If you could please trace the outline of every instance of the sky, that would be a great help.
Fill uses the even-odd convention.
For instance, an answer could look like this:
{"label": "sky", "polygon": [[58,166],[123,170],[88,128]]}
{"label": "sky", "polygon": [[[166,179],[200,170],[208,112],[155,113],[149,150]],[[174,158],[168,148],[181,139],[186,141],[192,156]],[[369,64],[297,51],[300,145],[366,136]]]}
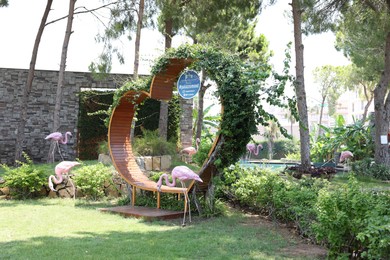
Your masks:
{"label": "sky", "polygon": [[[35,38],[46,4],[46,0],[27,1],[23,0],[10,0],[8,8],[0,8],[0,68],[19,68],[28,69]],[[92,61],[96,61],[104,46],[95,42],[95,36],[105,30],[100,21],[90,14],[83,14],[75,16],[73,26],[73,33],[70,39],[66,71],[88,71],[88,66]],[[270,60],[276,70],[281,70],[284,57],[284,51],[288,42],[293,40],[293,26],[286,14],[291,11],[288,1],[278,1],[277,4],[265,8],[259,17],[257,29],[258,33],[264,34],[270,43],[270,49],[276,54]],[[342,53],[336,51],[334,47],[335,37],[331,32],[318,35],[303,36],[305,72],[305,84],[309,102],[316,102],[318,94],[318,87],[313,79],[312,72],[316,67],[326,65],[345,65],[349,63]],[[59,70],[61,51],[66,25],[66,19],[49,25],[45,29],[41,41],[36,65],[36,69],[49,70]],[[163,53],[164,47],[164,40],[161,34],[152,30],[144,29],[142,32],[140,56],[141,57],[139,74],[148,74],[152,61]],[[123,66],[114,60],[112,72],[129,74],[133,72],[134,42],[129,43],[125,38],[117,46],[124,50],[126,62]],[[52,10],[49,15],[48,22],[66,15],[68,11],[68,1],[62,0],[54,0]],[[99,6],[100,1],[77,0],[76,7],[84,6],[90,9]],[[173,47],[177,46],[186,40],[181,37],[173,37]],[[102,10],[102,19],[108,16]],[[290,71],[294,72],[293,64]],[[292,55],[294,50],[292,45]]]}

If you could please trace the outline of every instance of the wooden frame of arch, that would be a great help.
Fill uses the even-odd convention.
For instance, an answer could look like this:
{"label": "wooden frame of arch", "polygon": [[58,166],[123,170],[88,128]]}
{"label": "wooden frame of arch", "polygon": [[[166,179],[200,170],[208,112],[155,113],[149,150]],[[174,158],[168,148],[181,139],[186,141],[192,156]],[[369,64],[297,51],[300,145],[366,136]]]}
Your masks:
{"label": "wooden frame of arch", "polygon": [[[148,179],[143,173],[136,162],[132,149],[130,136],[132,121],[138,105],[143,102],[146,98],[150,98],[164,100],[170,100],[172,96],[173,87],[179,75],[193,61],[189,59],[170,59],[168,64],[165,70],[155,75],[152,81],[150,89],[150,93],[143,91],[139,92],[135,91],[127,91],[120,99],[119,104],[112,112],[109,125],[108,136],[108,141],[111,158],[116,169],[127,183],[132,186],[132,205],[134,206],[136,198],[136,190],[139,189],[157,192],[157,208],[160,208],[160,194],[157,190],[156,182]],[[206,190],[211,179],[214,165],[206,161],[199,174],[204,183],[199,183],[200,190]],[[169,187],[163,184],[161,191],[167,193],[185,194],[184,188],[174,187]],[[220,138],[218,136],[214,141],[214,143],[209,153],[210,158]],[[192,180],[187,189],[188,192],[195,184]],[[187,206],[187,202],[185,199],[185,209]]]}

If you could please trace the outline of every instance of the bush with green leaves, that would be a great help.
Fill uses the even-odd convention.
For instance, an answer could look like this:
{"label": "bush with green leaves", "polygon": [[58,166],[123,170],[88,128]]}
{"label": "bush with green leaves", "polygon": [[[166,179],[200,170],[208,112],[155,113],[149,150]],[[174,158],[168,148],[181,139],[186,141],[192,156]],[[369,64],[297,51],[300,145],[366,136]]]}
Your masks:
{"label": "bush with green leaves", "polygon": [[110,167],[106,166],[101,163],[96,164],[84,166],[78,168],[73,171],[75,183],[78,189],[80,189],[85,196],[89,199],[93,200],[97,200],[105,195],[104,190],[106,183],[112,181],[112,170]]}
{"label": "bush with green leaves", "polygon": [[312,139],[311,144],[311,160],[315,162],[325,162],[333,158],[335,152],[339,152],[347,150],[351,151],[354,155],[354,160],[358,160],[369,157],[373,157],[374,151],[374,144],[371,133],[371,126],[367,125],[360,121],[357,121],[349,125],[345,125],[345,121],[343,117],[339,116],[336,121],[336,126],[332,128],[321,126],[322,134],[315,140],[314,136],[311,136]]}
{"label": "bush with green leaves", "polygon": [[367,212],[365,222],[365,228],[357,234],[357,239],[360,241],[366,246],[366,251],[362,252],[362,257],[370,259],[390,259],[390,193],[386,192],[388,193],[372,194],[374,202],[370,211]]}
{"label": "bush with green leaves", "polygon": [[108,155],[109,153],[108,142],[104,140],[104,141],[99,142],[98,145],[98,153],[100,154],[104,154]]}
{"label": "bush with green leaves", "polygon": [[[319,190],[328,185],[326,180],[319,179],[303,178],[299,180],[292,178],[282,178],[277,174],[271,171],[262,169],[252,169],[253,174],[248,174],[248,172],[231,186],[235,198],[240,204],[257,210],[267,214],[274,219],[287,223],[292,223],[292,225],[297,227],[299,232],[309,237],[312,233],[311,226],[316,218],[314,208]],[[233,180],[234,177],[228,179]]]}
{"label": "bush with green leaves", "polygon": [[343,185],[333,185],[326,180],[315,178],[303,178],[298,180],[294,178],[286,177],[258,168],[243,167],[239,165],[233,165],[225,169],[223,175],[214,182],[217,187],[216,194],[233,202],[237,202],[242,206],[267,214],[272,218],[282,222],[291,224],[297,228],[298,232],[314,242],[321,243],[329,247],[330,258],[346,258],[356,256],[371,259],[390,259],[390,191],[374,191],[370,189],[364,189],[358,184],[355,178],[351,173],[348,183]]}
{"label": "bush with green leaves", "polygon": [[365,158],[361,160],[354,162],[351,163],[351,168],[354,173],[358,176],[370,177],[381,180],[390,180],[390,167],[386,166],[387,165],[379,164],[375,163],[373,159],[371,158]]}
{"label": "bush with green leaves", "polygon": [[37,195],[37,192],[41,190],[43,186],[47,181],[47,175],[42,169],[35,167],[31,159],[24,153],[22,154],[27,162],[16,162],[21,166],[14,168],[12,168],[6,165],[1,164],[0,166],[4,169],[5,173],[4,172],[3,178],[6,182],[2,185],[10,188],[11,196],[17,199],[22,199],[31,198]]}
{"label": "bush with green leaves", "polygon": [[317,221],[313,226],[317,239],[325,243],[329,249],[329,253],[331,258],[342,257],[350,257],[353,255],[360,257],[364,256],[370,259],[388,259],[390,255],[389,240],[390,242],[390,214],[390,192],[379,193],[368,190],[364,190],[358,183],[353,175],[350,175],[349,182],[336,189],[324,189],[320,191],[317,202],[315,207],[317,216]]}
{"label": "bush with green leaves", "polygon": [[192,156],[192,160],[199,166],[202,166],[205,161],[208,157],[208,153],[210,152],[212,146],[212,142],[208,139],[202,139],[200,145],[199,143],[199,148],[196,154]]}
{"label": "bush with green leaves", "polygon": [[301,159],[301,157],[300,152],[296,152],[294,153],[288,153],[285,158],[288,160],[296,161],[300,161]]}
{"label": "bush with green leaves", "polygon": [[166,141],[160,138],[157,131],[143,130],[143,137],[135,138],[134,146],[134,150],[136,154],[143,156],[151,156],[170,155],[174,156],[176,153],[176,144]]}

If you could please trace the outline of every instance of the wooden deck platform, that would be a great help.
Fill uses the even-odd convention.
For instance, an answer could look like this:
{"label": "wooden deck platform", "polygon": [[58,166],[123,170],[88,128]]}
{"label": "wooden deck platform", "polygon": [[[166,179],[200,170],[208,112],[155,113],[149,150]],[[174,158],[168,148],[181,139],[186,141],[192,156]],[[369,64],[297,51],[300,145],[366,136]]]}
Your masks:
{"label": "wooden deck platform", "polygon": [[128,217],[143,218],[147,220],[154,220],[158,219],[163,220],[181,218],[183,217],[183,211],[176,211],[166,210],[155,208],[144,207],[134,206],[116,206],[118,207],[100,208],[99,209],[100,211],[105,212],[109,212],[119,214],[125,216],[123,217]]}

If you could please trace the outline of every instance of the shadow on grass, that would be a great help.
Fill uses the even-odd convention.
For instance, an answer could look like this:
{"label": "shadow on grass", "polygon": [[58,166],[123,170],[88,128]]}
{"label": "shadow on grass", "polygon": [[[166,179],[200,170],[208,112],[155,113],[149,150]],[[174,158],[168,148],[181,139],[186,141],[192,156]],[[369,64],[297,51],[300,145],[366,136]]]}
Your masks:
{"label": "shadow on grass", "polygon": [[45,199],[41,200],[11,201],[1,202],[0,206],[21,207],[17,209],[0,208],[3,212],[8,214],[8,224],[0,225],[0,259],[317,259],[324,256],[323,250],[320,254],[307,253],[314,247],[303,247],[298,239],[268,223],[263,223],[259,217],[247,216],[231,210],[228,216],[206,219],[193,216],[193,222],[185,227],[181,227],[182,218],[169,221],[156,221],[150,222],[131,218],[127,219],[108,213],[97,213],[98,203],[86,204],[77,205],[78,201]]}
{"label": "shadow on grass", "polygon": [[234,236],[229,232],[215,232],[211,233],[204,227],[192,226],[184,229],[148,232],[144,233],[130,231],[116,232],[110,232],[102,234],[87,232],[81,232],[71,235],[74,237],[56,237],[46,236],[36,237],[23,241],[15,241],[0,243],[0,259],[153,259],[251,259],[299,259],[289,257],[283,252],[283,248],[289,245],[276,235],[272,238],[266,234],[266,230],[248,230],[247,235]]}

